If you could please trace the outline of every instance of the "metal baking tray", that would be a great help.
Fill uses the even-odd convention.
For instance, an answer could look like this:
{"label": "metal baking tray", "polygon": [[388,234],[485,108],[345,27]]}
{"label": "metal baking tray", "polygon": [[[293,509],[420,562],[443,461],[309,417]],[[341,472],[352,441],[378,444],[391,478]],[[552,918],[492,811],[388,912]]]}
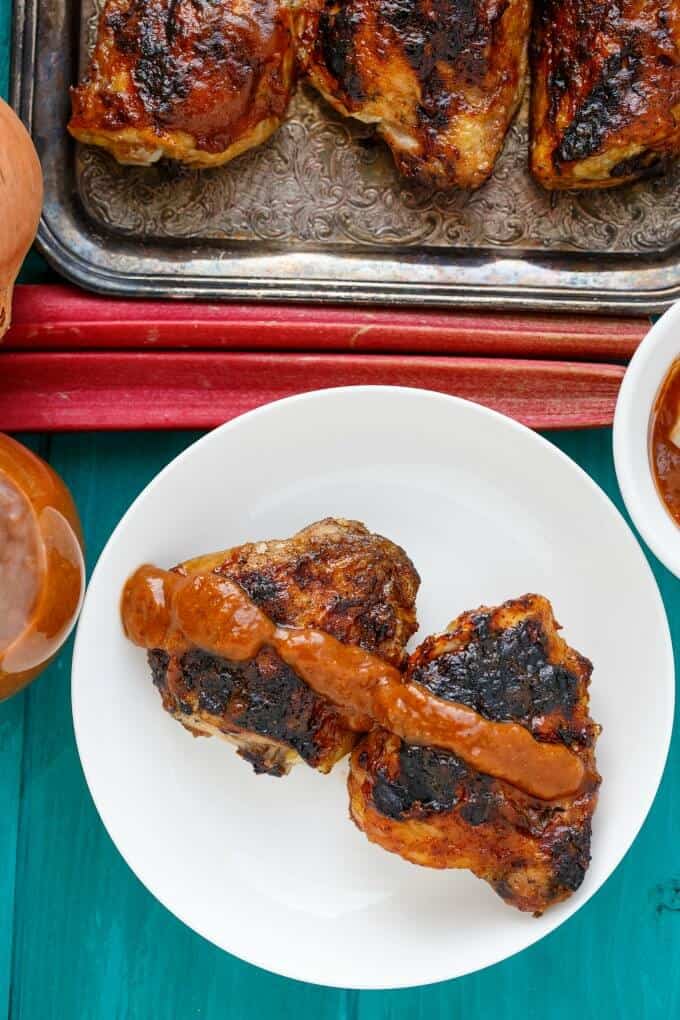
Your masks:
{"label": "metal baking tray", "polygon": [[527,122],[526,105],[515,122],[491,181],[477,192],[434,193],[401,180],[388,152],[369,127],[336,116],[317,96],[302,86],[291,107],[289,119],[268,144],[217,170],[191,171],[167,165],[145,168],[119,167],[107,153],[75,145],[64,130],[69,114],[68,86],[75,82],[96,30],[98,0],[15,0],[13,102],[33,134],[45,173],[46,199],[38,240],[49,261],[70,280],[95,291],[125,295],[194,298],[461,306],[645,314],[661,311],[680,295],[680,163],[668,175],[617,190],[550,195],[533,183],[526,169]]}

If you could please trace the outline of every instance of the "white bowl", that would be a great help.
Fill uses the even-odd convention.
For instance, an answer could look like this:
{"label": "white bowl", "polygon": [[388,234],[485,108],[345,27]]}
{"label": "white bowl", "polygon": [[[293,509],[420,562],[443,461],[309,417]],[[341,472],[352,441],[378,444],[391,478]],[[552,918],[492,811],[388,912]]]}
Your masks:
{"label": "white bowl", "polygon": [[617,478],[626,507],[640,535],[661,562],[680,578],[680,529],[666,509],[656,488],[649,455],[649,437],[650,417],[658,391],[673,362],[680,354],[680,303],[677,303],[662,316],[642,342],[631,360],[622,384],[616,406],[613,434],[613,451]]}

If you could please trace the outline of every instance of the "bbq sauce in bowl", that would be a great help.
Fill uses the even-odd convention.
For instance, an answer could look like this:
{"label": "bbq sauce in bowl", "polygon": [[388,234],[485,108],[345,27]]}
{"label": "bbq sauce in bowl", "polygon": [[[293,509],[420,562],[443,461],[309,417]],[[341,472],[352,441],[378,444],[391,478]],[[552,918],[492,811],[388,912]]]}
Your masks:
{"label": "bbq sauce in bowl", "polygon": [[19,690],[43,670],[67,638],[78,614],[83,594],[85,577],[80,524],[72,499],[64,483],[46,463],[11,438],[0,434],[0,701]]}
{"label": "bbq sauce in bowl", "polygon": [[650,459],[653,475],[657,490],[668,512],[680,527],[680,357],[674,361],[661,386],[653,407],[650,424]]}

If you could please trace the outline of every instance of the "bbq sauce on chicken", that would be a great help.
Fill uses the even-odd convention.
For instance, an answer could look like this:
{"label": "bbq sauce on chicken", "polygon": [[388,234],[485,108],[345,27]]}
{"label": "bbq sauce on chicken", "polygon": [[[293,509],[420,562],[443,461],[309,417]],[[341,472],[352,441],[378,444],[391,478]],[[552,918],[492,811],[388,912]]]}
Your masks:
{"label": "bbq sauce on chicken", "polygon": [[258,608],[238,584],[211,572],[185,576],[146,565],[138,569],[127,582],[122,595],[121,610],[123,627],[130,640],[145,648],[159,648],[177,656],[193,646],[237,663],[252,659],[267,645],[315,691],[349,711],[365,714],[410,743],[430,745],[452,751],[481,771],[505,780],[547,801],[576,791],[584,779],[584,769],[580,759],[565,746],[538,742],[526,728],[514,722],[492,722],[467,706],[443,700],[417,683],[405,683],[399,670],[361,648],[343,644],[324,631],[311,628],[279,627]]}
{"label": "bbq sauce on chicken", "polygon": [[650,432],[650,458],[657,489],[666,508],[677,524],[680,525],[680,358],[674,362],[663,383],[653,409]]}

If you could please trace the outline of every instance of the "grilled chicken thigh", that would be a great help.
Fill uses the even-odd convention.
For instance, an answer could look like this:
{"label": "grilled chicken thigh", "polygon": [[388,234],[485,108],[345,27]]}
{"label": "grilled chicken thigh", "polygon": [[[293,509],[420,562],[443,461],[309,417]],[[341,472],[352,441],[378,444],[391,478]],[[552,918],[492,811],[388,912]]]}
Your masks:
{"label": "grilled chicken thigh", "polygon": [[672,0],[539,0],[533,55],[531,168],[536,179],[548,189],[611,187],[625,183],[654,171],[680,152],[680,3]]}
{"label": "grilled chicken thigh", "polygon": [[149,164],[164,156],[196,166],[217,166],[266,140],[281,123],[294,87],[294,55],[290,9],[285,0],[108,0],[101,17],[97,42],[86,78],[72,93],[72,116],[68,130],[80,141],[108,148],[120,163]]}
{"label": "grilled chicken thigh", "polygon": [[[398,667],[404,664],[404,646],[416,628],[415,601],[419,583],[418,573],[402,549],[356,522],[330,518],[311,525],[289,539],[254,543],[188,562],[174,569],[179,573],[210,572],[237,582],[257,605],[278,625],[321,629],[345,644],[355,644]],[[280,776],[301,760],[325,773],[354,746],[358,733],[370,729],[371,719],[346,713],[312,691],[270,647],[264,647],[254,659],[236,664],[195,648],[176,656],[155,648],[148,653],[153,676],[167,711],[193,733],[224,736],[237,745],[239,754],[251,763],[256,771]]]}
{"label": "grilled chicken thigh", "polygon": [[390,147],[399,170],[407,176],[440,188],[477,188],[489,177],[524,90],[532,0],[306,0],[298,19],[299,60],[302,71],[337,111],[375,125]]}
{"label": "grilled chicken thigh", "polygon": [[588,686],[592,668],[590,662],[569,647],[558,634],[550,603],[542,596],[528,595],[493,609],[484,607],[456,618],[444,634],[426,639],[410,658],[404,681],[421,683],[441,698],[469,706],[492,721],[512,720],[525,726],[538,740],[566,744],[583,760],[586,777],[575,796],[548,802],[534,798],[506,782],[482,774],[454,754],[428,747],[408,745],[385,729],[375,729],[360,741],[352,753],[349,782],[351,816],[371,841],[418,864],[440,868],[467,868],[491,884],[500,897],[521,910],[541,914],[547,907],[568,897],[581,884],[590,859],[591,822],[600,780],[595,764],[594,747],[599,730],[588,713]]}

